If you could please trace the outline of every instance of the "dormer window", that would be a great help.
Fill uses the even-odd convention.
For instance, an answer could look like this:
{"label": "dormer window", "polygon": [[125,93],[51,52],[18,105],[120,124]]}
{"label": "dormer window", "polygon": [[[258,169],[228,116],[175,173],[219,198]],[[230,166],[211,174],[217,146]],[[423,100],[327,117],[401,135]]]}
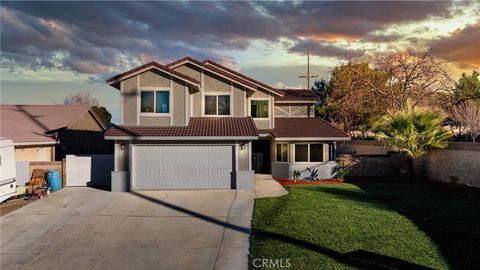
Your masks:
{"label": "dormer window", "polygon": [[230,95],[205,95],[205,115],[226,115],[226,116],[230,115]]}
{"label": "dormer window", "polygon": [[140,99],[141,107],[141,113],[148,113],[165,114],[169,114],[170,104],[170,92],[167,90],[142,90]]}

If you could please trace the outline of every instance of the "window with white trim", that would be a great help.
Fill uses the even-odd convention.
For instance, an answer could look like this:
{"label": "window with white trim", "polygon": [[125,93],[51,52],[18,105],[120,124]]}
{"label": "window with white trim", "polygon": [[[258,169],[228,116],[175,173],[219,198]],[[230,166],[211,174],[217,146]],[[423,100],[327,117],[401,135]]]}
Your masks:
{"label": "window with white trim", "polygon": [[254,118],[268,118],[269,116],[269,101],[267,100],[251,100],[250,106],[251,110],[251,116]]}
{"label": "window with white trim", "polygon": [[304,144],[295,144],[294,149],[295,162],[323,162],[323,144],[319,143],[306,143]]}
{"label": "window with white trim", "polygon": [[140,97],[140,113],[149,113],[168,114],[170,111],[170,91],[166,90],[141,90]]}
{"label": "window with white trim", "polygon": [[277,143],[276,146],[276,162],[288,162],[288,143]]}
{"label": "window with white trim", "polygon": [[230,95],[205,95],[205,115],[230,115]]}

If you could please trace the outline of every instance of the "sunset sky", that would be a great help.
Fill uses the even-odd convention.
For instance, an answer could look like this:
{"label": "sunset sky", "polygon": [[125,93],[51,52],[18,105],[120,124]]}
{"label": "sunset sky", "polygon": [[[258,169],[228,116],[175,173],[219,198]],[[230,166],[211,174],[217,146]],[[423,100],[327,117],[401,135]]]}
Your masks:
{"label": "sunset sky", "polygon": [[349,57],[389,50],[408,50],[417,51],[431,48],[435,54],[447,62],[452,75],[456,79],[461,73],[480,69],[480,7],[479,1],[465,2],[431,1],[425,2],[395,2],[389,1],[357,2],[192,2],[1,2],[1,103],[34,104],[49,104],[62,102],[66,95],[81,91],[88,91],[113,113],[115,122],[119,119],[119,92],[105,84],[104,79],[149,61],[157,61],[163,64],[188,55],[199,60],[209,59],[216,60],[259,80],[277,87],[296,87],[305,86],[305,81],[297,78],[305,72],[305,50],[310,47],[312,54],[312,72],[326,78],[331,69]]}

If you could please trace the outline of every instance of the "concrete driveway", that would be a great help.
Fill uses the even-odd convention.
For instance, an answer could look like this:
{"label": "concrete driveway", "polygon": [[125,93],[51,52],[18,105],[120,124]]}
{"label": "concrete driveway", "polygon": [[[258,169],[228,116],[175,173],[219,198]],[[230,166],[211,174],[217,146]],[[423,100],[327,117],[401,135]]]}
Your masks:
{"label": "concrete driveway", "polygon": [[183,191],[145,191],[134,193],[113,193],[90,188],[67,188],[6,215],[1,218],[1,269],[175,269],[247,269],[248,261],[250,227],[255,194],[251,191],[215,190]]}

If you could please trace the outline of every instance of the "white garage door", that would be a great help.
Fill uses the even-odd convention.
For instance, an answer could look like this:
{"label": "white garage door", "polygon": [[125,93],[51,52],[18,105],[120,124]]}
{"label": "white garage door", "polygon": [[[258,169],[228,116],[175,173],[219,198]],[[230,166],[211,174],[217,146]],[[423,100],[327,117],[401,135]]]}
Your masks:
{"label": "white garage door", "polygon": [[227,189],[231,188],[231,173],[233,170],[233,146],[229,145],[225,146],[198,145],[194,146],[182,146],[136,145],[133,152],[134,158],[134,175],[133,179],[135,189],[207,189],[214,188]]}

